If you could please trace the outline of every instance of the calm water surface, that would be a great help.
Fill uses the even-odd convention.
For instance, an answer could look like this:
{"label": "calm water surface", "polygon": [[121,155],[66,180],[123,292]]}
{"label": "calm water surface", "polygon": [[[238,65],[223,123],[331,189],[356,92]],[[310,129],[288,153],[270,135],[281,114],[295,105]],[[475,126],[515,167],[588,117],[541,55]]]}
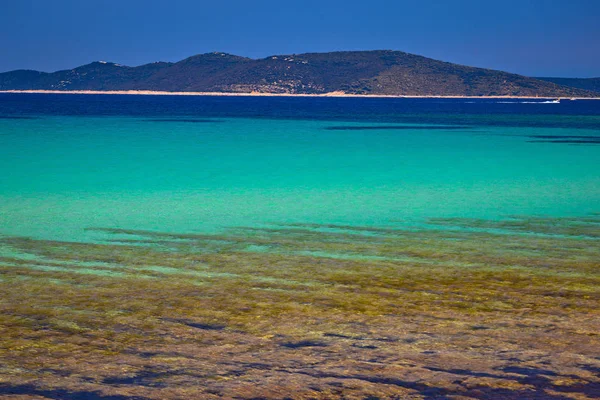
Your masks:
{"label": "calm water surface", "polygon": [[85,228],[100,227],[185,232],[214,232],[228,227],[300,222],[357,225],[385,225],[416,223],[430,217],[458,217],[497,218],[514,215],[580,216],[600,211],[600,101],[562,101],[560,105],[517,100],[347,99],[77,95],[0,94],[0,235],[83,241],[98,239],[100,234]]}

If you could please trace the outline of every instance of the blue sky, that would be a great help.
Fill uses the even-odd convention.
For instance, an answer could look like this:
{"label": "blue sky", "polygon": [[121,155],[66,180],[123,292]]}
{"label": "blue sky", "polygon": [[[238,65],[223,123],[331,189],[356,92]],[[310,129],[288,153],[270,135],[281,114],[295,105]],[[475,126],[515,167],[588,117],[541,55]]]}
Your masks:
{"label": "blue sky", "polygon": [[259,0],[234,1],[222,0],[0,0],[0,71],[27,69],[50,71],[70,68],[96,60],[105,60],[127,65],[136,65],[156,61],[176,61],[198,53],[222,51],[255,58],[276,54],[346,50],[390,49],[405,51],[447,61],[535,76],[600,77],[600,0],[388,0],[303,1]]}

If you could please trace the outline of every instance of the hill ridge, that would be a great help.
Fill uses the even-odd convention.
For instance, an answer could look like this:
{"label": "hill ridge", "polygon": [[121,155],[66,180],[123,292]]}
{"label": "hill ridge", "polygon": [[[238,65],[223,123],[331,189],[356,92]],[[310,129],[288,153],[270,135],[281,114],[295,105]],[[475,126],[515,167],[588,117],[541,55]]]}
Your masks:
{"label": "hill ridge", "polygon": [[600,77],[584,78],[572,78],[550,77],[537,77],[536,79],[540,80],[554,83],[559,85],[571,87],[590,91],[595,92],[597,96],[600,95]]}
{"label": "hill ridge", "polygon": [[111,91],[136,90],[176,92],[208,92],[306,94],[323,94],[333,92],[343,92],[347,94],[426,96],[529,96],[552,97],[593,97],[599,94],[584,88],[571,87],[548,80],[543,80],[491,69],[456,64],[395,50],[342,51],[322,53],[283,54],[254,59],[218,51],[193,55],[175,63],[158,61],[133,67],[106,61],[97,61],[67,70],[49,73],[27,70],[19,70],[0,73],[0,90],[78,90]]}

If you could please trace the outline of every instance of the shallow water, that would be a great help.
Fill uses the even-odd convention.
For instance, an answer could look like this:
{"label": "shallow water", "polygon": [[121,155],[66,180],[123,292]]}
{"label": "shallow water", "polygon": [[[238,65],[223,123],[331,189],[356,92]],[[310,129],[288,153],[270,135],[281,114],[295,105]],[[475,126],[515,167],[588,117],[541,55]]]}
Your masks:
{"label": "shallow water", "polygon": [[4,234],[58,240],[93,240],[99,234],[85,229],[91,227],[135,229],[181,232],[215,232],[228,227],[300,222],[325,224],[380,225],[414,222],[431,217],[462,217],[497,218],[511,214],[560,216],[583,215],[600,209],[599,137],[600,133],[600,101],[575,101],[562,104],[507,104],[486,100],[465,102],[458,100],[190,98],[124,96],[21,95],[0,96],[0,177],[0,232]]}
{"label": "shallow water", "polygon": [[595,397],[600,389],[600,275],[600,168],[600,102],[582,101],[541,104],[471,100],[235,98],[135,96],[0,95],[0,383],[0,394],[39,398],[287,398],[310,399],[357,398],[535,398],[554,399]]}

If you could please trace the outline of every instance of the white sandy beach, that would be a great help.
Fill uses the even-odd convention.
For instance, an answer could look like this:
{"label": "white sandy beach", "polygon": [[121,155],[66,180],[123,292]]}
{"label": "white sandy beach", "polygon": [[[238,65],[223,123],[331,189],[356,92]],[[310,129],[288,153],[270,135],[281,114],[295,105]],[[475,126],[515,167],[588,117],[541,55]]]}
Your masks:
{"label": "white sandy beach", "polygon": [[[250,96],[267,97],[327,97],[350,98],[446,98],[450,99],[454,98],[459,99],[537,99],[541,100],[550,99],[557,99],[557,97],[512,96],[451,96],[417,95],[370,95],[350,94],[338,91],[321,94],[301,94],[279,93],[249,92],[251,93],[231,92],[175,92],[140,90],[116,91],[104,91],[82,90],[69,91],[53,90],[7,90],[0,93],[25,93],[48,94],[84,94],[97,95],[101,94],[114,95],[159,95],[182,96],[231,96],[246,97]],[[558,99],[595,100],[599,100],[600,97],[561,97]]]}

